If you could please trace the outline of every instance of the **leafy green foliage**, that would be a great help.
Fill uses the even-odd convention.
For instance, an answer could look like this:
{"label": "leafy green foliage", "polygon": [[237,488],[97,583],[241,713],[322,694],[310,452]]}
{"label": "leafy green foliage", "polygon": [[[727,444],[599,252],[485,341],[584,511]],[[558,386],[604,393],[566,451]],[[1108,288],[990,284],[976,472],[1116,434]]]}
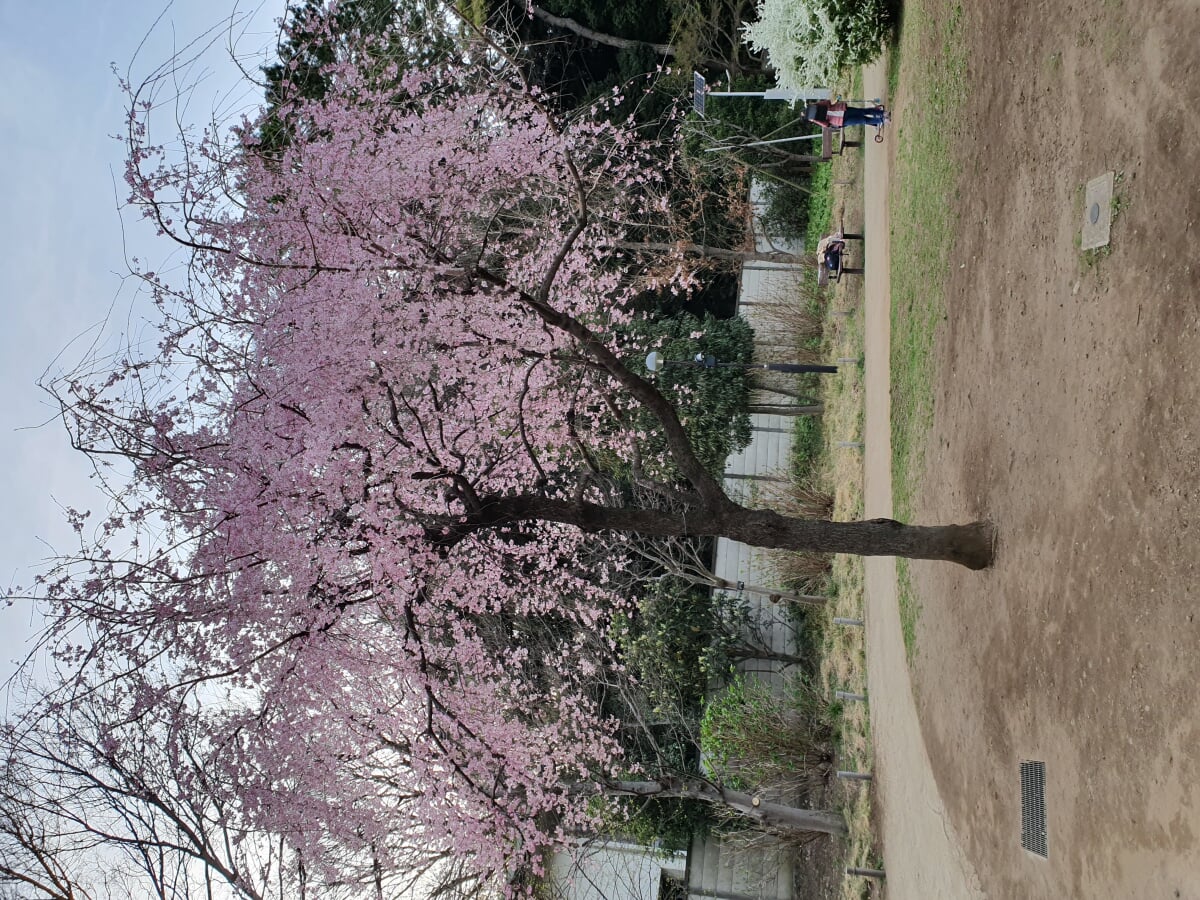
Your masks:
{"label": "leafy green foliage", "polygon": [[622,660],[645,692],[652,714],[684,716],[698,715],[709,678],[709,649],[717,623],[713,600],[708,589],[692,585],[675,578],[664,578],[652,583],[640,599],[636,615],[618,616],[613,625],[613,632]]}
{"label": "leafy green foliage", "polygon": [[816,167],[813,174],[808,199],[805,205],[805,245],[807,250],[815,251],[820,238],[831,231],[833,225],[832,163],[822,163]]}
{"label": "leafy green foliage", "polygon": [[[709,677],[711,645],[718,626],[716,606],[709,590],[672,577],[652,582],[640,599],[636,612],[615,616],[611,634],[628,675],[637,683],[645,709],[612,709],[631,726],[621,731],[626,757],[632,767],[645,762],[650,770],[694,773],[699,766],[698,722]],[[710,827],[709,805],[695,801],[674,799],[632,800],[617,800],[622,833],[644,844],[659,842],[668,849],[686,849],[692,835]]]}
{"label": "leafy green foliage", "polygon": [[832,759],[834,724],[838,709],[824,699],[804,677],[796,676],[789,680],[782,695],[777,695],[764,683],[756,679],[738,676],[709,703],[701,723],[701,739],[708,764],[719,777],[748,790],[789,783],[827,768]]}
{"label": "leafy green foliage", "polygon": [[295,126],[286,108],[289,99],[321,99],[328,89],[326,69],[337,57],[339,45],[356,42],[356,46],[369,48],[373,59],[377,59],[379,72],[386,72],[389,64],[395,63],[401,72],[409,68],[425,69],[445,62],[451,54],[455,39],[438,0],[342,0],[337,4],[331,32],[325,31],[325,0],[304,0],[300,4],[288,6],[288,18],[292,27],[276,50],[279,62],[263,67],[268,114],[259,132],[262,151],[269,154],[290,142]]}
{"label": "leafy green foliage", "polygon": [[[746,411],[749,401],[749,378],[743,369],[736,367],[703,368],[689,364],[697,354],[714,356],[720,362],[745,364],[753,359],[753,329],[741,318],[721,319],[706,315],[702,320],[687,313],[667,318],[634,320],[625,333],[629,363],[644,371],[644,358],[650,350],[657,350],[674,363],[653,376],[660,390],[675,405],[698,455],[712,474],[722,473],[727,456],[747,445],[751,438],[750,421]],[[666,449],[665,440],[653,426],[652,417],[639,408],[632,410],[636,429],[649,435],[643,443],[643,466],[652,476],[672,480],[676,475]]]}
{"label": "leafy green foliage", "polygon": [[801,483],[811,477],[824,450],[824,434],[822,422],[818,417],[810,416],[796,417],[793,429],[793,440],[791,452],[791,477],[794,482]]}
{"label": "leafy green foliage", "polygon": [[707,832],[712,826],[712,805],[702,801],[681,799],[655,799],[641,800],[634,808],[633,801],[624,801],[629,807],[621,821],[621,830],[624,836],[644,845],[656,845],[667,851],[687,850],[694,834]]}

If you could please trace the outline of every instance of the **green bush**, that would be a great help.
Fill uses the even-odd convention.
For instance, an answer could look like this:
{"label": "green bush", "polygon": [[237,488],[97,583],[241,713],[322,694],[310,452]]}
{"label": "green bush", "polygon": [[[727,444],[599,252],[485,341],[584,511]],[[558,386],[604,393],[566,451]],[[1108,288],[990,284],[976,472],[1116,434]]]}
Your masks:
{"label": "green bush", "polygon": [[822,163],[815,167],[810,184],[810,192],[807,201],[807,207],[805,239],[806,249],[815,252],[819,240],[833,229],[832,163]]}
{"label": "green bush", "polygon": [[[708,369],[686,364],[699,354],[710,355],[724,363],[750,363],[753,355],[753,330],[742,318],[720,319],[707,315],[701,319],[686,313],[661,319],[641,318],[628,325],[621,342],[630,349],[626,361],[636,371],[644,371],[647,352],[657,350],[668,360],[685,364],[668,366],[652,376],[659,389],[677,410],[698,457],[717,478],[723,473],[726,457],[749,444],[752,435],[747,411],[750,393],[748,372],[735,366]],[[653,477],[672,480],[678,477],[665,440],[654,418],[639,405],[631,411],[633,430],[648,434],[641,448],[645,470]],[[624,474],[616,463],[613,474]]]}
{"label": "green bush", "polygon": [[619,822],[622,835],[644,845],[656,845],[667,851],[686,850],[694,834],[707,832],[712,827],[711,804],[693,799],[645,799],[636,801],[623,801],[625,815]]}
{"label": "green bush", "polygon": [[718,778],[746,790],[813,782],[823,777],[832,761],[835,708],[820,696],[804,676],[793,676],[778,696],[763,682],[738,676],[719,694],[710,701],[701,720],[701,743],[707,764]]}
{"label": "green bush", "polygon": [[623,662],[629,672],[638,681],[653,714],[681,715],[685,718],[698,716],[710,674],[707,670],[707,660],[714,633],[718,627],[715,604],[708,588],[689,584],[677,578],[663,578],[646,586],[633,616],[619,614],[613,618],[613,635]]}
{"label": "green bush", "polygon": [[794,483],[804,483],[811,477],[824,449],[824,433],[821,419],[814,416],[796,417],[793,429],[793,441],[791,453],[791,477]]}

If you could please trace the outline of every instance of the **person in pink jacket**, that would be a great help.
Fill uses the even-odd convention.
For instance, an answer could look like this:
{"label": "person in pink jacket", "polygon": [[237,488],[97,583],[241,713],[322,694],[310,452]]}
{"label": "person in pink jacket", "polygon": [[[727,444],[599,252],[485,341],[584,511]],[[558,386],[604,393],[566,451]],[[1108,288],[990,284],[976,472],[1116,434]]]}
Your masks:
{"label": "person in pink jacket", "polygon": [[861,125],[882,128],[890,118],[882,105],[867,107],[851,106],[843,101],[822,100],[807,104],[805,118],[823,128],[839,129],[850,126]]}

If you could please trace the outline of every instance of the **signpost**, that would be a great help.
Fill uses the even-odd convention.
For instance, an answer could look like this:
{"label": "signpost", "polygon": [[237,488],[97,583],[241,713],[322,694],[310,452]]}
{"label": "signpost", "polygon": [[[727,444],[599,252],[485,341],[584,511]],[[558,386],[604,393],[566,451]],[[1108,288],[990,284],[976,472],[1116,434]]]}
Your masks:
{"label": "signpost", "polygon": [[828,88],[807,87],[794,91],[781,88],[772,88],[765,91],[707,91],[705,77],[700,73],[693,71],[693,105],[695,112],[701,116],[705,116],[707,97],[750,97],[768,100],[780,100],[792,103],[807,99],[826,100],[831,98],[831,92]]}

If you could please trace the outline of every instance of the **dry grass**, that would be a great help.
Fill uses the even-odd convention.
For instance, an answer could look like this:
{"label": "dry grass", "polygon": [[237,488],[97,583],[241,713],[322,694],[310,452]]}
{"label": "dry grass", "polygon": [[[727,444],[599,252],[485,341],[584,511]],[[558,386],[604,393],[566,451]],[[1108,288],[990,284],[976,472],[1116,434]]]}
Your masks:
{"label": "dry grass", "polygon": [[827,488],[825,479],[812,475],[801,478],[789,475],[781,477],[780,481],[763,482],[758,493],[760,504],[786,515],[812,519],[831,519],[833,515],[835,498]]}
{"label": "dry grass", "polygon": [[[864,421],[864,384],[859,363],[864,353],[862,280],[849,277],[825,292],[816,287],[816,275],[805,268],[788,288],[788,294],[767,311],[776,334],[788,336],[756,351],[762,362],[809,354],[820,361],[838,360],[839,375],[821,379],[817,397],[825,406],[821,421],[824,448],[810,476],[761,483],[756,486],[755,502],[795,515],[844,521],[860,519],[864,511],[862,450],[838,445],[862,440]],[[807,614],[807,627],[819,633],[820,665],[816,685],[822,696],[832,699],[836,689],[865,694],[867,673],[864,629],[832,624],[835,617],[862,618],[864,607],[864,568],[860,557],[784,552],[770,554],[779,582],[798,592],[830,595],[829,603]],[[850,831],[842,845],[844,866],[875,867],[878,863],[872,819],[872,794],[869,785],[834,781],[827,786],[827,806],[842,808]],[[834,707],[837,768],[868,772],[873,768],[869,705],[849,700]],[[834,160],[831,206],[837,219],[850,231],[862,231],[861,155],[850,152]],[[841,881],[841,898],[862,898],[863,880],[848,877]],[[764,836],[761,840],[778,840],[777,836]]]}
{"label": "dry grass", "polygon": [[[854,447],[838,447],[838,441],[861,441],[864,422],[864,387],[859,366],[842,362],[843,376],[828,381],[824,419],[827,446],[831,448],[821,474],[834,493],[833,518],[842,521],[860,519],[864,512],[862,452]],[[818,684],[831,697],[837,689],[866,694],[867,667],[864,629],[832,624],[833,617],[862,618],[864,607],[864,568],[862,558],[840,555],[833,557],[830,575],[832,599],[820,613],[825,619]],[[861,360],[864,353],[862,280],[854,277],[837,284],[825,329],[834,357]],[[845,847],[845,866],[873,867],[876,862],[875,841],[872,823],[872,795],[868,785],[850,783],[839,787],[845,800],[843,809],[850,831]],[[836,742],[838,747],[838,768],[870,772],[873,767],[869,704],[849,700],[843,705]],[[834,208],[842,209],[847,229],[858,230],[862,221],[861,156],[838,157],[834,171]],[[841,896],[847,900],[860,897],[863,884],[860,879],[844,879]]]}
{"label": "dry grass", "polygon": [[790,335],[792,346],[801,345],[810,340],[822,338],[824,333],[824,310],[827,297],[817,285],[816,266],[804,262],[790,274],[779,288],[770,290],[761,305],[759,313],[774,333]]}
{"label": "dry grass", "polygon": [[788,589],[802,594],[824,594],[828,588],[831,571],[831,558],[828,554],[800,551],[779,553],[772,556],[772,565],[781,584]]}

